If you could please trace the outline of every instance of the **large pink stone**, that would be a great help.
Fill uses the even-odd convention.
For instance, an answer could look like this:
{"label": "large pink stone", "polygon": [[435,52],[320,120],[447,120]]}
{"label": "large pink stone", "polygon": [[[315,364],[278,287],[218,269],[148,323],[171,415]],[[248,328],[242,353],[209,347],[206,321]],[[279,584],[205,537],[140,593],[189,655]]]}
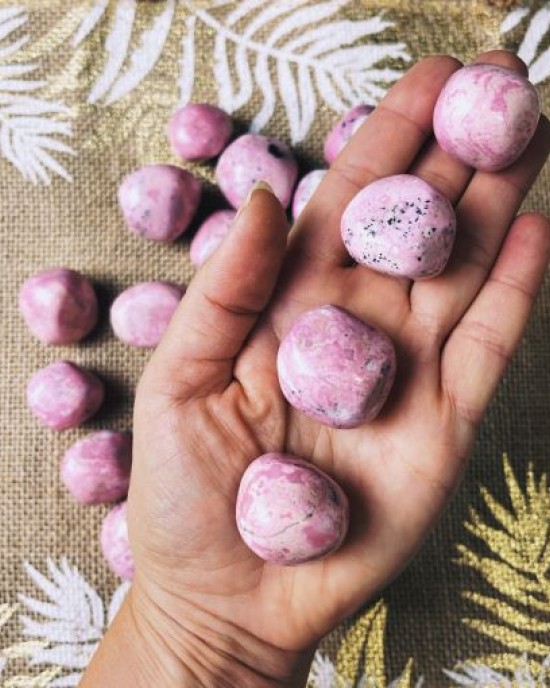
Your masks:
{"label": "large pink stone", "polygon": [[331,165],[354,134],[374,109],[372,106],[364,105],[358,105],[347,112],[334,126],[327,135],[324,145],[324,156],[326,161]]}
{"label": "large pink stone", "polygon": [[95,291],[86,277],[74,270],[66,268],[49,268],[29,277],[22,285],[19,296],[20,311],[27,326],[38,339],[47,344],[62,345],[78,342],[88,334],[96,324],[98,319],[98,305]]}
{"label": "large pink stone", "polygon": [[97,412],[104,399],[104,386],[101,380],[90,372],[69,361],[60,360],[52,363],[34,373],[27,386],[27,402],[30,410],[40,422],[53,430],[60,431],[78,426]]}
{"label": "large pink stone", "polygon": [[315,466],[301,459],[286,454],[270,453],[262,456],[251,463],[243,475],[238,492],[236,511],[237,526],[244,541],[260,558],[272,563],[282,565],[295,565],[323,557],[334,551],[342,544],[348,529],[348,500],[340,487],[327,475]]}
{"label": "large pink stone", "polygon": [[190,258],[192,263],[198,267],[204,263],[217,248],[229,231],[235,218],[236,214],[236,210],[220,210],[211,214],[200,226],[190,245]]}
{"label": "large pink stone", "polygon": [[216,178],[220,188],[233,207],[239,208],[245,200],[252,186],[258,181],[266,181],[272,188],[274,193],[286,209],[290,203],[293,189],[296,181],[298,169],[297,163],[292,152],[285,144],[278,140],[257,134],[245,134],[234,141],[227,147],[220,157],[216,168]]}
{"label": "large pink stone", "polygon": [[397,175],[380,179],[368,185],[353,198],[344,211],[341,222],[341,234],[346,248],[355,261],[374,270],[392,275],[416,279],[436,276],[445,268],[453,246],[456,230],[456,217],[451,204],[444,196],[422,179],[411,175]]}
{"label": "large pink stone", "polygon": [[320,169],[318,170],[314,170],[305,175],[300,181],[297,186],[293,197],[292,210],[293,219],[296,220],[313,195],[326,174],[327,170]]}
{"label": "large pink stone", "polygon": [[282,391],[289,403],[312,419],[333,427],[342,428],[351,428],[374,419],[381,409],[390,391],[395,375],[396,365],[394,348],[389,338],[381,331],[362,321],[343,309],[332,305],[326,305],[303,313],[294,323],[281,342],[277,358],[277,368]]}
{"label": "large pink stone", "polygon": [[125,497],[128,492],[132,460],[132,438],[130,434],[105,430],[91,433],[71,445],[65,453],[60,466],[61,477],[66,487],[77,501],[83,504],[99,504],[113,502]]}
{"label": "large pink stone", "polygon": [[178,109],[170,119],[168,130],[170,143],[174,153],[183,159],[190,161],[208,159],[216,156],[226,147],[232,132],[232,121],[230,116],[218,107],[207,104],[189,104]]}
{"label": "large pink stone", "polygon": [[130,547],[128,535],[127,518],[127,502],[123,502],[112,509],[105,518],[102,525],[100,537],[100,543],[103,554],[110,568],[116,575],[125,580],[132,580],[135,573],[134,561]]}
{"label": "large pink stone", "polygon": [[150,164],[142,167],[125,177],[118,190],[118,199],[127,227],[134,233],[147,239],[165,242],[171,242],[177,239],[188,227],[197,209],[201,194],[201,183],[188,172],[173,165],[159,164]]}
{"label": "large pink stone", "polygon": [[491,64],[472,64],[464,67],[453,74],[443,88],[437,101],[434,113],[434,132],[439,144],[444,150],[471,166],[481,170],[496,171],[507,167],[517,159],[526,148],[536,129],[540,114],[540,102],[536,89],[524,76],[503,67]]}

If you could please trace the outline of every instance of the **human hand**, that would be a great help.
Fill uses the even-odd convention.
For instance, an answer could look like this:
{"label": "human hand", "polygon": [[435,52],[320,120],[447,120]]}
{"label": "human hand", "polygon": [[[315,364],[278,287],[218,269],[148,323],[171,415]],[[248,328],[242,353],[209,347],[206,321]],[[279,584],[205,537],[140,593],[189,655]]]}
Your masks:
{"label": "human hand", "polygon": [[[311,654],[318,640],[389,582],[416,552],[457,487],[484,412],[525,327],[547,265],[550,249],[549,224],[541,215],[515,215],[550,151],[550,127],[543,117],[527,152],[510,169],[497,173],[475,172],[445,154],[430,137],[433,109],[442,85],[460,65],[449,57],[429,57],[415,66],[395,85],[334,164],[287,238],[286,218],[278,201],[267,190],[255,190],[225,241],[194,278],[169,329],[142,376],[136,400],[134,462],[129,501],[130,536],[137,572],[125,613],[146,642],[153,663],[165,662],[165,685],[230,686],[303,686]],[[275,364],[278,342],[302,311],[330,302],[385,330],[397,347],[398,375],[388,402],[375,422],[353,429],[339,430],[319,425],[288,406],[280,391]],[[270,451],[287,452],[312,461],[341,484],[350,499],[352,527],[341,549],[323,560],[288,568],[265,564],[244,545],[235,525],[235,501],[240,478],[253,458]],[[446,271],[438,278],[417,282],[391,278],[352,264],[338,232],[342,211],[357,191],[376,178],[407,171],[426,179],[455,204],[458,221],[457,241]],[[525,72],[524,64],[508,53],[494,52],[480,58]]]}

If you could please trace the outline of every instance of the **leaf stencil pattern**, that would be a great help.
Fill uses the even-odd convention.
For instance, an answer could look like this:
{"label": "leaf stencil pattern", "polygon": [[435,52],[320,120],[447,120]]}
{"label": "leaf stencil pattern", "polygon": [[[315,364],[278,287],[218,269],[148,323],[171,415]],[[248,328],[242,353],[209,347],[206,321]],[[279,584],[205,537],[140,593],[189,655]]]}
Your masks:
{"label": "leaf stencil pattern", "polygon": [[[279,102],[284,107],[293,144],[303,140],[310,130],[320,100],[337,112],[342,112],[359,103],[375,104],[384,95],[387,85],[399,78],[401,71],[395,64],[411,60],[405,44],[400,42],[381,42],[380,35],[394,24],[380,16],[354,21],[341,18],[341,12],[352,0],[325,0],[319,3],[308,0],[246,0],[238,3],[221,0],[204,3],[182,0],[178,4],[187,12],[184,21],[175,21],[176,0],[165,0],[151,26],[142,33],[138,47],[132,50],[132,36],[139,7],[137,0],[116,0],[114,16],[105,45],[106,59],[104,69],[89,93],[88,102],[111,105],[129,94],[150,75],[161,56],[171,31],[178,31],[182,49],[181,70],[178,80],[181,104],[192,98],[196,56],[209,54],[210,46],[200,44],[213,36],[213,74],[218,93],[218,106],[232,113],[247,105],[254,95],[260,93],[260,106],[252,120],[251,129],[259,132],[269,123]],[[100,0],[87,13],[72,40],[73,47],[78,46],[98,25],[110,3]],[[209,28],[207,32],[196,30],[199,25]]]}
{"label": "leaf stencil pattern", "polygon": [[533,12],[529,7],[521,7],[514,10],[504,19],[500,28],[502,35],[510,32],[522,23],[526,24],[525,33],[517,51],[518,56],[526,63],[529,69],[529,78],[535,84],[543,83],[550,75],[550,46],[541,51],[542,44],[547,44],[547,40],[550,30],[550,3]]}
{"label": "leaf stencil pattern", "polygon": [[[474,631],[492,639],[502,652],[475,658],[461,665],[466,672],[462,674],[446,672],[460,685],[547,686],[549,681],[550,655],[550,541],[550,493],[547,474],[536,480],[532,465],[528,469],[525,489],[521,488],[512,470],[509,460],[504,456],[504,470],[511,508],[502,505],[484,487],[480,492],[493,523],[488,523],[476,510],[471,509],[466,528],[483,546],[484,555],[463,544],[458,546],[460,556],[457,563],[478,573],[494,591],[495,595],[472,591],[463,592],[463,597],[479,609],[481,615],[463,618],[463,622]],[[509,683],[482,683],[492,677],[491,671],[503,678],[502,670],[510,673],[506,678]],[[514,676],[530,677],[523,683],[514,683]]]}
{"label": "leaf stencil pattern", "polygon": [[51,180],[50,175],[54,173],[68,180],[72,179],[64,166],[55,158],[53,153],[74,154],[73,149],[57,137],[70,137],[72,133],[71,126],[60,119],[60,115],[68,115],[71,111],[63,105],[36,97],[36,93],[45,85],[45,81],[28,78],[38,67],[33,64],[10,63],[10,61],[29,40],[27,35],[14,37],[29,19],[23,7],[17,6],[0,7],[0,153],[10,162],[31,182],[49,184]]}

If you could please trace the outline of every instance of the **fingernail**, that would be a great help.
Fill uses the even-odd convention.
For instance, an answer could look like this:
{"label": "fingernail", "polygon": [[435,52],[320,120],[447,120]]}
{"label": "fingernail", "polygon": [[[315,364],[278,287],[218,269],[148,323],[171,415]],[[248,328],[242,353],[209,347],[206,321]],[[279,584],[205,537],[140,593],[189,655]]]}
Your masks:
{"label": "fingernail", "polygon": [[267,182],[263,180],[259,180],[252,186],[248,194],[243,203],[239,208],[235,219],[240,215],[243,210],[247,207],[250,202],[255,191],[262,190],[266,191],[274,195],[274,192],[272,188]]}

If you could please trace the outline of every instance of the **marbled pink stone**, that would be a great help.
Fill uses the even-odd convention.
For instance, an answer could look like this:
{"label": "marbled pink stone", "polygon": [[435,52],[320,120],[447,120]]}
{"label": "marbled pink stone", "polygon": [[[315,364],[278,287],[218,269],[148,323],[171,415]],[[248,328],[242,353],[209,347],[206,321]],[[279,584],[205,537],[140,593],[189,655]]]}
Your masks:
{"label": "marbled pink stone", "polygon": [[24,320],[31,331],[38,339],[47,344],[60,345],[75,343],[84,338],[96,325],[98,317],[98,305],[96,295],[91,283],[79,272],[66,268],[51,268],[40,272],[27,279],[22,285],[19,296],[19,307]]}
{"label": "marbled pink stone", "polygon": [[275,194],[285,208],[290,204],[293,189],[297,178],[298,166],[293,154],[287,146],[277,139],[255,134],[247,134],[238,138],[227,147],[220,157],[216,169],[216,178],[220,188],[233,207],[237,208],[242,205],[255,182],[260,181],[265,181],[271,186]]}
{"label": "marbled pink stone", "polygon": [[355,261],[370,268],[387,274],[415,279],[432,277],[442,272],[448,260],[453,246],[456,229],[455,213],[449,201],[435,189],[418,177],[403,174],[380,179],[368,185],[355,196],[345,209],[341,222],[341,234],[346,248]]}
{"label": "marbled pink stone", "polygon": [[128,535],[127,520],[127,502],[123,502],[112,509],[105,518],[102,525],[100,537],[100,543],[103,554],[110,568],[116,575],[125,580],[132,580],[135,573],[134,561],[130,547]]}
{"label": "marbled pink stone", "polygon": [[440,94],[434,112],[434,133],[442,148],[465,163],[480,170],[493,171],[504,169],[514,162],[526,148],[536,129],[540,114],[540,102],[536,89],[524,76],[503,67],[491,64],[473,64],[460,69],[450,77]]}
{"label": "marbled pink stone", "polygon": [[192,263],[197,267],[201,266],[217,248],[230,229],[236,214],[236,210],[221,210],[213,213],[202,223],[190,244],[190,258]]}
{"label": "marbled pink stone", "polygon": [[116,501],[127,496],[132,460],[132,438],[130,434],[106,430],[93,432],[71,445],[64,455],[60,469],[62,481],[76,500],[83,504],[101,504]]}
{"label": "marbled pink stone", "polygon": [[197,209],[201,194],[201,182],[185,170],[172,165],[162,164],[150,164],[142,167],[125,177],[118,190],[118,200],[126,223],[130,231],[147,239],[164,242],[171,242],[177,239],[188,227]]}
{"label": "marbled pink stone", "polygon": [[242,477],[237,497],[236,514],[237,525],[242,538],[249,548],[266,561],[280,565],[294,565],[320,558],[334,551],[342,544],[347,532],[349,520],[347,499],[341,488],[333,480],[314,465],[296,457],[277,453],[269,453],[258,458],[251,463]]}
{"label": "marbled pink stone", "polygon": [[53,430],[60,431],[78,426],[95,414],[102,404],[104,397],[104,386],[101,380],[90,372],[69,361],[60,360],[54,362],[39,370],[31,378],[27,386],[27,401],[30,411],[40,422]]}
{"label": "marbled pink stone", "polygon": [[305,206],[313,195],[327,172],[327,170],[320,169],[318,170],[314,170],[305,175],[300,181],[297,186],[293,197],[292,210],[293,219],[296,220]]}
{"label": "marbled pink stone", "polygon": [[329,426],[340,428],[351,428],[374,419],[381,409],[389,393],[395,376],[396,362],[393,344],[383,332],[362,321],[343,309],[332,305],[326,305],[304,312],[293,324],[281,342],[277,358],[277,365],[279,380],[283,394],[291,405],[312,419]]}
{"label": "marbled pink stone", "polygon": [[111,307],[110,319],[113,330],[117,338],[129,345],[139,347],[155,347],[160,341],[184,294],[184,289],[173,283],[158,281],[151,281],[137,284],[125,290],[116,298]]}
{"label": "marbled pink stone", "polygon": [[334,126],[327,135],[324,145],[324,156],[328,164],[332,164],[353,135],[375,108],[367,105],[358,105],[347,112]]}
{"label": "marbled pink stone", "polygon": [[168,128],[170,144],[174,153],[183,159],[189,161],[209,159],[218,155],[226,146],[231,136],[233,127],[231,117],[224,111],[217,107],[206,104],[188,104],[176,110],[170,119]]}

